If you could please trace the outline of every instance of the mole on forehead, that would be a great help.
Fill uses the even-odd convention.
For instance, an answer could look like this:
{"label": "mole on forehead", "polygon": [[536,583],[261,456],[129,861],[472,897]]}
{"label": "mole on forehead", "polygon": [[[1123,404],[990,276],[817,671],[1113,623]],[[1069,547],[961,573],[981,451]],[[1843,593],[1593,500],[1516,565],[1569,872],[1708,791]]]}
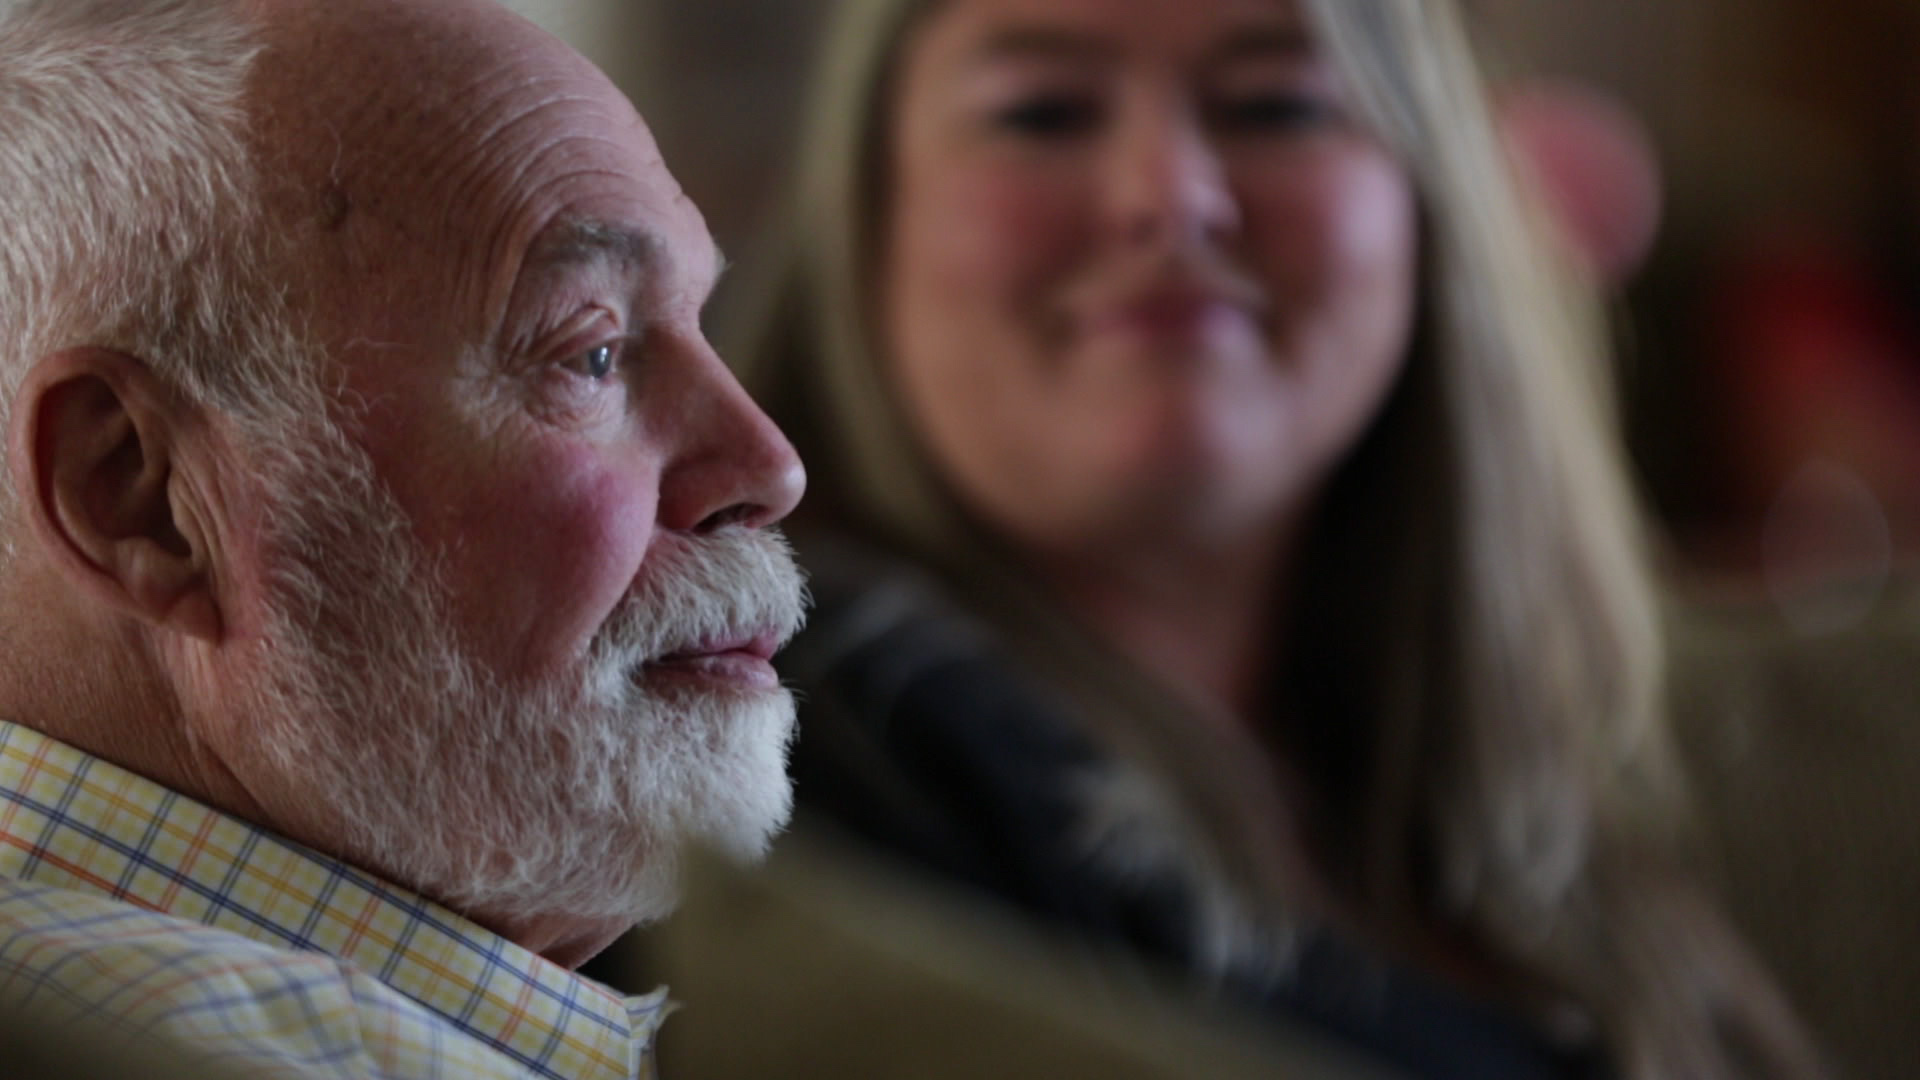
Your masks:
{"label": "mole on forehead", "polygon": [[344,228],[353,211],[353,203],[342,185],[335,181],[329,181],[324,187],[321,197],[319,215],[321,227],[327,232],[336,232]]}

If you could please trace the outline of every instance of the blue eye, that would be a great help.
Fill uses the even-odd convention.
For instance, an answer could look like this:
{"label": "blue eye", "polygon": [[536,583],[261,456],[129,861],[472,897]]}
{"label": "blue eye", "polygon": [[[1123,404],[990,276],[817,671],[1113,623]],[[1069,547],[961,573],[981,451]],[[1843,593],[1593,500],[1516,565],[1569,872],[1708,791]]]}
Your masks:
{"label": "blue eye", "polygon": [[566,366],[591,379],[598,381],[607,379],[618,366],[623,343],[607,342],[587,349],[570,358]]}
{"label": "blue eye", "polygon": [[607,377],[613,370],[616,351],[613,345],[602,345],[588,351],[586,360],[587,372],[592,377],[598,379]]}

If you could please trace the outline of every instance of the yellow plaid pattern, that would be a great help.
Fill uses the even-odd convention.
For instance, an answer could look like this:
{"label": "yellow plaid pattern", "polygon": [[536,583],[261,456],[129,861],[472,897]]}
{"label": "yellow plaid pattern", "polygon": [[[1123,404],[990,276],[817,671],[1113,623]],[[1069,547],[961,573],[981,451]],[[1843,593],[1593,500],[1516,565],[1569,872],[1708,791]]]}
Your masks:
{"label": "yellow plaid pattern", "polygon": [[0,1000],[102,1019],[259,1076],[396,1078],[549,1077],[559,1080],[612,1080],[651,1076],[653,1034],[668,1008],[664,990],[630,999],[574,974],[423,898],[223,813],[30,729],[0,721]]}

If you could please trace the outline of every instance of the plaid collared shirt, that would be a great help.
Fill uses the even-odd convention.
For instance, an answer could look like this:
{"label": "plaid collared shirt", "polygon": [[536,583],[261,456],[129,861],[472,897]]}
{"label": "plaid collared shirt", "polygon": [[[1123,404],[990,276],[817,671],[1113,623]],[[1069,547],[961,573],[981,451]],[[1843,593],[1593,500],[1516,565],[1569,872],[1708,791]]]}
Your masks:
{"label": "plaid collared shirt", "polygon": [[234,1067],[243,1075],[407,1078],[538,1077],[590,1080],[652,1076],[652,1035],[667,1009],[665,990],[630,999],[557,966],[437,905],[27,728],[0,722],[0,997],[17,1006],[58,1006],[79,1018],[105,1019]]}

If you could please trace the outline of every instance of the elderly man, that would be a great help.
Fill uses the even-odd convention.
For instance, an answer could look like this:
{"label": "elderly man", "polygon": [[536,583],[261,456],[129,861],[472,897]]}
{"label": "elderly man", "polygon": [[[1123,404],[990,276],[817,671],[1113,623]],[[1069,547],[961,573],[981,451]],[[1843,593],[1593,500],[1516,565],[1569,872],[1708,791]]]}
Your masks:
{"label": "elderly man", "polygon": [[676,849],[687,840],[758,854],[789,812],[784,760],[793,709],[766,660],[800,620],[799,578],[771,526],[796,504],[803,476],[789,445],[736,386],[698,327],[718,261],[700,215],[679,191],[630,104],[578,55],[485,0],[0,0],[0,382],[8,418],[0,554],[0,998],[34,1010],[65,1008],[262,1075],[613,1077],[643,1071],[662,998],[623,1000],[570,970],[628,927],[671,906]]}

